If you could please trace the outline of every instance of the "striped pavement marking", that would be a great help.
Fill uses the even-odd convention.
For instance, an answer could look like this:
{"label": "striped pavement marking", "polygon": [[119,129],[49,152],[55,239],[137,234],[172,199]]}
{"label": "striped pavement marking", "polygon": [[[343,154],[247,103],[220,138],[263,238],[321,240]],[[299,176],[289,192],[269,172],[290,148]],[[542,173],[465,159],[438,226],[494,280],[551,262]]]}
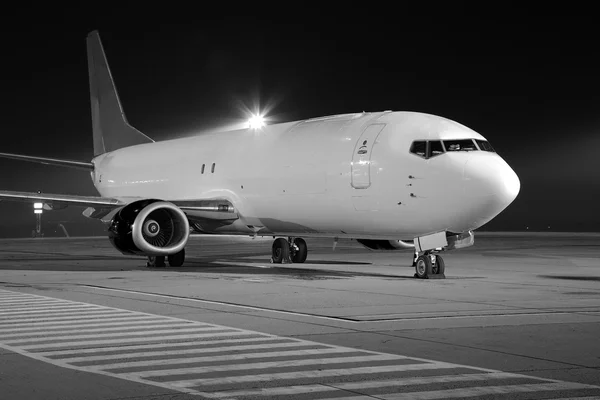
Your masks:
{"label": "striped pavement marking", "polygon": [[194,321],[4,290],[0,290],[0,347],[57,366],[119,378],[196,395],[209,399],[328,399],[345,400],[379,399],[383,400],[464,398],[488,396],[511,399],[530,395],[546,399],[600,399],[600,386],[561,381],[437,361],[331,345]]}

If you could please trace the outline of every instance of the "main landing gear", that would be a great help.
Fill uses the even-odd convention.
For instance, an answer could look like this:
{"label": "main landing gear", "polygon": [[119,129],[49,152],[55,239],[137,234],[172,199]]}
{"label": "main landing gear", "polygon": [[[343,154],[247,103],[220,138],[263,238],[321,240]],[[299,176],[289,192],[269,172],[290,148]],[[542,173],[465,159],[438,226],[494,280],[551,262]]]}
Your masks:
{"label": "main landing gear", "polygon": [[162,256],[148,256],[148,260],[146,266],[149,268],[162,268],[166,267],[165,260],[166,257],[170,267],[181,267],[185,260],[185,249],[183,249],[177,253],[166,256],[168,257]]}
{"label": "main landing gear", "polygon": [[304,263],[307,257],[308,250],[307,245],[304,239],[291,237],[287,239],[281,237],[274,240],[272,247],[272,254],[271,263]]}
{"label": "main landing gear", "polygon": [[445,263],[441,256],[436,254],[433,252],[425,252],[423,255],[416,252],[413,259],[413,265],[416,271],[414,277],[422,279],[445,279]]}

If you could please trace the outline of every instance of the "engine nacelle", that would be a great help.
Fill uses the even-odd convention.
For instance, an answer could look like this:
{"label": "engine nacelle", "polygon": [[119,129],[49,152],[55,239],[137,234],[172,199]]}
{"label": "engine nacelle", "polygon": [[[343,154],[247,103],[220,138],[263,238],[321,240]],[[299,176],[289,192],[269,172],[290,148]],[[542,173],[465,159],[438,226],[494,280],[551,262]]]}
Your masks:
{"label": "engine nacelle", "polygon": [[124,254],[135,255],[153,255],[153,256],[174,254],[182,250],[188,241],[190,229],[187,217],[183,211],[172,203],[158,200],[140,200],[127,205],[118,211],[111,221],[109,229],[109,239],[115,248]]}
{"label": "engine nacelle", "polygon": [[400,240],[383,240],[361,239],[357,239],[357,241],[366,247],[372,250],[382,250],[386,251],[397,250],[401,250],[414,249],[414,244],[412,243]]}

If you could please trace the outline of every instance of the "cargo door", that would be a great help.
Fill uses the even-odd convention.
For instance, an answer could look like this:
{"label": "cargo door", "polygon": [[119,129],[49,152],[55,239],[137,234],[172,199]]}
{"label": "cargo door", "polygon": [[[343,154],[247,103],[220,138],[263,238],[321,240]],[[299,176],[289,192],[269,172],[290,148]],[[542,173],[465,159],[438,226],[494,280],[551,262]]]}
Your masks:
{"label": "cargo door", "polygon": [[356,144],[352,158],[351,169],[351,182],[353,188],[360,189],[367,189],[371,184],[370,169],[371,159],[371,155],[378,136],[386,124],[371,124],[364,130]]}

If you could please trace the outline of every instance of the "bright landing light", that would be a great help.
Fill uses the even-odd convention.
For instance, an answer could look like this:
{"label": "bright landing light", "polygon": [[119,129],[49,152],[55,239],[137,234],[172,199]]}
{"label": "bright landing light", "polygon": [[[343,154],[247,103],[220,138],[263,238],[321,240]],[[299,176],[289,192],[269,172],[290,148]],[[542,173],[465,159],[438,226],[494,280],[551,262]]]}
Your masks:
{"label": "bright landing light", "polygon": [[249,120],[248,122],[251,129],[257,129],[261,128],[266,125],[265,124],[265,119],[260,115],[253,115]]}

